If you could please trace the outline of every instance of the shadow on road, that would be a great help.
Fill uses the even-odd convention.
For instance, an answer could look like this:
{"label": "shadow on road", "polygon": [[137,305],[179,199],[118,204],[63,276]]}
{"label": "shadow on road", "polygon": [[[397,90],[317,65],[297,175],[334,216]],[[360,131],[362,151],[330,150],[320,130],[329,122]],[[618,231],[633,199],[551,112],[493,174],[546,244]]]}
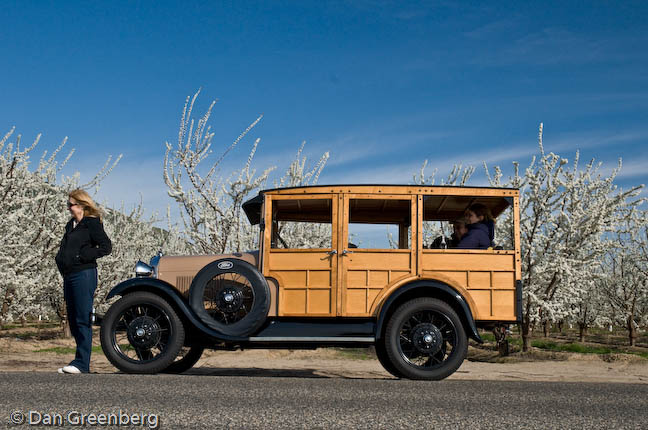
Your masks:
{"label": "shadow on road", "polygon": [[277,377],[306,378],[329,379],[394,379],[384,374],[378,373],[369,374],[365,372],[361,375],[355,375],[348,373],[317,369],[278,369],[256,368],[225,368],[200,367],[193,368],[181,374],[183,375],[204,376],[255,377],[266,377],[270,378]]}

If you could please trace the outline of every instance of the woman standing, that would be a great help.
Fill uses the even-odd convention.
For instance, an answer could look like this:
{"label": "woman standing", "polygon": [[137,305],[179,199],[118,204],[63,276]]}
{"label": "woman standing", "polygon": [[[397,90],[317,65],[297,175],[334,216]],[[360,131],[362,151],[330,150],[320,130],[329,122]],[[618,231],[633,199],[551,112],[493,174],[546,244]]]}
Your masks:
{"label": "woman standing", "polygon": [[97,268],[96,259],[109,254],[112,249],[112,245],[103,228],[100,210],[86,191],[78,189],[69,193],[67,207],[72,217],[65,227],[65,233],[63,237],[55,260],[64,281],[64,297],[66,302],[68,323],[77,345],[75,359],[68,365],[58,369],[58,373],[89,373],[89,368],[92,345],[92,332],[91,317],[94,295],[97,285]]}

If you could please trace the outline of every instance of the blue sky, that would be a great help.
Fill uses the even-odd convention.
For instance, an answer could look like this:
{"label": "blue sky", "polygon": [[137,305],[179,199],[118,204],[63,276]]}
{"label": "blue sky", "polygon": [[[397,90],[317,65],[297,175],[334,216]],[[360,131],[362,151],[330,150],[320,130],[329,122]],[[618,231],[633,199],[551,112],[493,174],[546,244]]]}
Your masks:
{"label": "blue sky", "polygon": [[170,203],[161,175],[165,141],[174,142],[185,97],[202,87],[196,110],[202,113],[212,99],[218,99],[211,122],[217,148],[224,148],[261,113],[263,120],[228,159],[223,171],[240,167],[255,138],[262,138],[254,165],[260,170],[270,165],[285,168],[305,139],[306,153],[313,162],[327,150],[332,155],[319,183],[409,183],[425,158],[442,176],[455,163],[478,165],[472,184],[484,184],[481,161],[508,166],[513,159],[526,165],[535,151],[538,123],[545,123],[545,148],[571,159],[578,148],[584,160],[595,156],[610,170],[621,156],[625,164],[617,182],[624,187],[648,181],[648,7],[645,2],[380,2],[376,1],[294,2],[122,2],[4,1],[0,20],[0,57],[3,61],[0,83],[0,133],[14,126],[27,142],[43,132],[37,155],[69,136],[68,148],[76,148],[68,173],[78,169],[84,179],[99,169],[108,155],[124,154],[121,163],[105,181],[96,198],[113,206],[134,204],[142,193],[147,211],[162,211]]}

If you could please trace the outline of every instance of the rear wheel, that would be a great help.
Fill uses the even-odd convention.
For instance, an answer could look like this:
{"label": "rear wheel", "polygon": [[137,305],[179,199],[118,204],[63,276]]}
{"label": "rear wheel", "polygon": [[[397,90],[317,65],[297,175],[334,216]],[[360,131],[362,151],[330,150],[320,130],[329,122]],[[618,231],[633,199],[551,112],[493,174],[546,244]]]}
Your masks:
{"label": "rear wheel", "polygon": [[468,342],[466,334],[461,322],[455,311],[447,303],[431,298],[418,298],[407,302],[400,306],[392,315],[387,325],[385,333],[385,350],[389,361],[399,375],[412,379],[437,380],[443,379],[455,372],[466,358]]}
{"label": "rear wheel", "polygon": [[102,321],[100,336],[102,348],[109,361],[116,367],[126,373],[143,373],[148,374],[160,372],[169,366],[177,356],[183,344],[185,334],[183,325],[173,308],[162,298],[152,293],[146,292],[134,292],[123,297],[111,306]]}
{"label": "rear wheel", "polygon": [[375,348],[376,354],[379,361],[384,368],[392,375],[398,378],[402,378],[402,374],[398,372],[391,362],[388,356],[386,351],[385,342],[384,338],[375,343]]}
{"label": "rear wheel", "polygon": [[195,346],[191,347],[183,346],[177,358],[172,362],[170,366],[164,369],[163,373],[170,373],[177,374],[182,373],[190,369],[197,363],[201,356],[204,350],[204,347]]}

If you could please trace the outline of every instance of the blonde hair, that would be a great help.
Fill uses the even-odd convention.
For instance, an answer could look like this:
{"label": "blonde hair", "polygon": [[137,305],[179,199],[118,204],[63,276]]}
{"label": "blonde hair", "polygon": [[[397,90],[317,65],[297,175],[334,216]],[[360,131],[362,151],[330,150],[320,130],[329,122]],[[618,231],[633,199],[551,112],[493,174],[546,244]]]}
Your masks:
{"label": "blonde hair", "polygon": [[77,203],[83,207],[84,212],[84,216],[97,217],[101,223],[102,221],[103,212],[97,205],[86,191],[81,189],[75,189],[68,194],[69,198],[72,198],[77,201]]}

